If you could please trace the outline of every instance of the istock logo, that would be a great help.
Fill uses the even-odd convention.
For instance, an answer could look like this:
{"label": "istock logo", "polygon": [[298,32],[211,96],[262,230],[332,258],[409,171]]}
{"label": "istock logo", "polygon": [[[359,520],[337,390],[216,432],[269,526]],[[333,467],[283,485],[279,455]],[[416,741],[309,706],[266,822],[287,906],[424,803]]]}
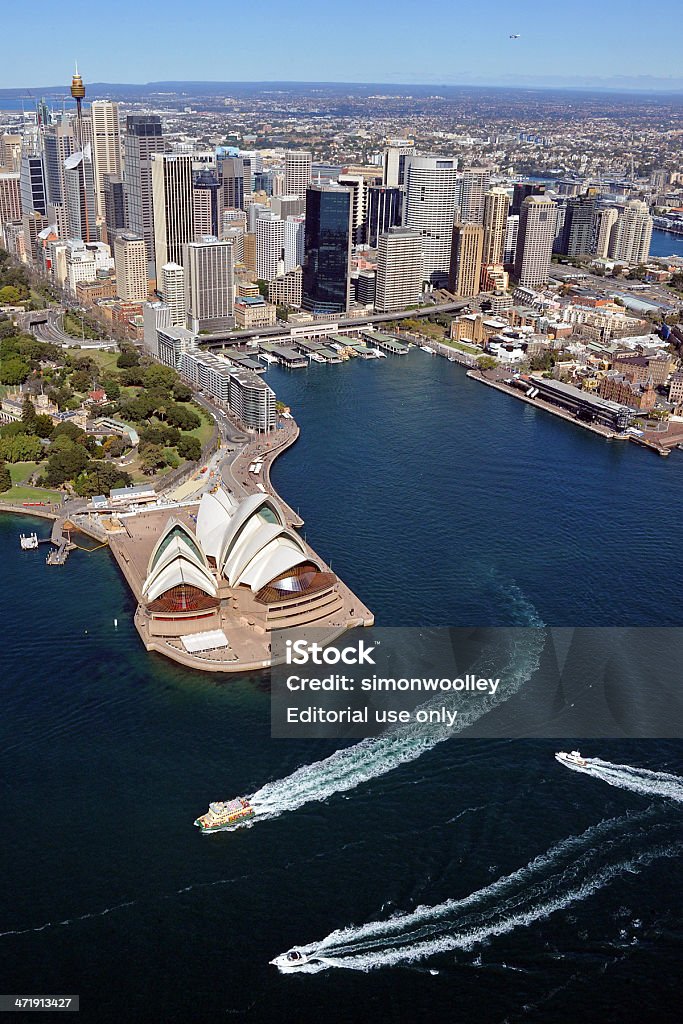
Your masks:
{"label": "istock logo", "polygon": [[286,640],[286,664],[304,665],[311,663],[319,665],[323,664],[332,665],[341,662],[348,665],[376,665],[371,655],[377,645],[367,645],[362,639],[356,647],[349,646],[340,650],[335,648],[324,648],[317,643],[309,643],[304,639],[294,641]]}

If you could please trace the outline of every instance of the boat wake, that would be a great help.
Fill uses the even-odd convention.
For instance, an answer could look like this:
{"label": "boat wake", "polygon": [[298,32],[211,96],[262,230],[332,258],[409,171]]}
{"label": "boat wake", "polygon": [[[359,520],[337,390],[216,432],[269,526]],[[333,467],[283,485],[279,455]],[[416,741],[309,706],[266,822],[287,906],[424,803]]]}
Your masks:
{"label": "boat wake", "polygon": [[528,926],[589,897],[625,874],[635,872],[659,858],[678,856],[683,849],[678,823],[657,823],[655,806],[639,814],[604,820],[581,834],[564,840],[522,868],[459,900],[451,900],[432,907],[420,906],[410,913],[396,915],[388,919],[334,931],[321,941],[295,947],[306,959],[295,973],[316,973],[334,967],[363,971],[413,963],[434,955],[457,951],[467,952],[513,930]]}
{"label": "boat wake", "polygon": [[561,762],[570,769],[599,779],[615,787],[640,793],[646,796],[659,796],[683,803],[683,778],[669,773],[652,771],[627,765],[615,764],[596,758],[585,758],[585,765],[565,761]]}
{"label": "boat wake", "polygon": [[538,668],[545,640],[545,632],[541,627],[511,631],[506,665],[498,664],[495,673],[506,680],[505,690],[482,698],[463,709],[457,694],[449,700],[442,695],[423,704],[423,709],[433,706],[458,708],[458,716],[453,726],[425,726],[415,723],[390,729],[378,737],[364,739],[355,745],[338,750],[326,759],[301,767],[289,776],[269,783],[247,798],[257,814],[247,824],[252,825],[296,809],[309,802],[326,800],[335,794],[345,792],[419,758],[426,752],[469,726],[519,690]]}

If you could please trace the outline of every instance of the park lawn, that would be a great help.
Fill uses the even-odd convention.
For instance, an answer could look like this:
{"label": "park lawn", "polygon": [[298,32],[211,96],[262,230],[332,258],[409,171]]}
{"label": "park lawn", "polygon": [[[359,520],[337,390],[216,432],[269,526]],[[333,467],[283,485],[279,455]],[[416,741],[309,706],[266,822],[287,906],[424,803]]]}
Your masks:
{"label": "park lawn", "polygon": [[466,353],[474,355],[482,354],[482,349],[468,345],[462,342],[454,340],[444,339],[443,343]]}
{"label": "park lawn", "polygon": [[7,464],[9,470],[13,485],[22,484],[39,468],[44,468],[45,462],[38,463],[37,462],[25,462],[9,463]]}
{"label": "park lawn", "polygon": [[212,420],[204,410],[199,407],[193,405],[192,409],[201,417],[202,421],[201,426],[188,432],[191,435],[198,438],[203,448],[212,436],[214,425]]}
{"label": "park lawn", "polygon": [[94,359],[105,373],[115,373],[118,369],[116,364],[119,354],[117,351],[112,352],[96,349],[89,349],[69,348],[64,351],[69,355],[76,357],[83,356],[88,356]]}
{"label": "park lawn", "polygon": [[57,491],[39,488],[20,485],[12,486],[9,491],[0,494],[0,501],[18,504],[29,502],[60,503],[62,499],[61,493]]}

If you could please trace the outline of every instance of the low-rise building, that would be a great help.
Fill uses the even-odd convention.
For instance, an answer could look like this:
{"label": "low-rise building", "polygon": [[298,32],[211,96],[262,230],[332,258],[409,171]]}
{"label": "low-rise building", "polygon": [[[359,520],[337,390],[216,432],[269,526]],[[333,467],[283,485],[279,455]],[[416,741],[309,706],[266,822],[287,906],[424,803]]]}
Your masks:
{"label": "low-rise building", "polygon": [[656,402],[656,393],[651,379],[644,383],[640,383],[620,373],[612,371],[604,376],[598,385],[598,393],[600,397],[634,409],[646,411],[652,409]]}
{"label": "low-rise building", "polygon": [[276,306],[266,303],[262,296],[236,299],[234,306],[236,325],[238,329],[247,329],[271,326],[276,324]]}

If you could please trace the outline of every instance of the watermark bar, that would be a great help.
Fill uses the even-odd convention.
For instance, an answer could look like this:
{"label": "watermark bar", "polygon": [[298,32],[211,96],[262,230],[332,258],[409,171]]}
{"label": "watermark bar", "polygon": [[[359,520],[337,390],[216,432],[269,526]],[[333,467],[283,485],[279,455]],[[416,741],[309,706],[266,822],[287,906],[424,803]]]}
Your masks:
{"label": "watermark bar", "polygon": [[78,1012],[79,1008],[79,995],[49,995],[27,994],[19,994],[15,995],[0,995],[0,1012],[20,1012],[29,1011],[48,1012],[55,1011]]}

